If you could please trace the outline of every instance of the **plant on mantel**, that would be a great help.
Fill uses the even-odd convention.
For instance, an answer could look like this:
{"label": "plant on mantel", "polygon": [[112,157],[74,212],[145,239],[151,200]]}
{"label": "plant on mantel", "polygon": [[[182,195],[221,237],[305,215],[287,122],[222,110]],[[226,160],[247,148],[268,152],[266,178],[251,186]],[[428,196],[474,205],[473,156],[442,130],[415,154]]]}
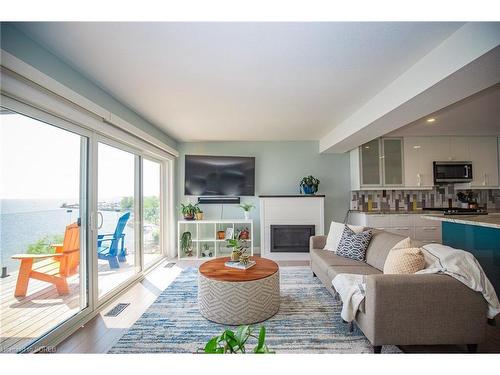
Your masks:
{"label": "plant on mantel", "polygon": [[315,194],[318,190],[319,188],[320,180],[316,178],[311,175],[308,176],[304,177],[303,177],[299,185],[301,193],[309,195]]}
{"label": "plant on mantel", "polygon": [[252,338],[257,340],[257,344],[251,352],[255,354],[262,354],[273,353],[269,349],[265,342],[266,334],[266,330],[264,326],[261,325],[258,336],[253,333],[253,328],[248,325],[242,325],[237,328],[235,332],[231,330],[227,329],[220,335],[212,337],[205,346],[203,350],[204,353],[213,354],[243,354],[247,353],[246,345],[248,340]]}

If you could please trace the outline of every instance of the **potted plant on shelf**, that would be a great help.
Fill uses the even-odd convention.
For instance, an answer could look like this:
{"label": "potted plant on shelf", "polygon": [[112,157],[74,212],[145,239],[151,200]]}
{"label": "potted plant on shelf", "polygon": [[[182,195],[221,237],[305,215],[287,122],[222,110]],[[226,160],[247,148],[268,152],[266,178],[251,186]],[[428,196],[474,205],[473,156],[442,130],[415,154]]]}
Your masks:
{"label": "potted plant on shelf", "polygon": [[203,220],[203,212],[198,205],[197,203],[195,206],[194,204],[195,210],[195,219],[198,220]]}
{"label": "potted plant on shelf", "polygon": [[188,203],[190,204],[182,204],[181,202],[181,211],[183,215],[185,220],[194,220],[195,218],[195,214],[197,210],[198,204],[192,205],[194,204]]}
{"label": "potted plant on shelf", "polygon": [[192,252],[192,237],[191,232],[187,231],[181,235],[180,242],[181,250],[189,257],[193,255]]}
{"label": "potted plant on shelf", "polygon": [[240,231],[239,234],[238,238],[241,240],[249,240],[250,238],[250,232],[248,228],[246,227]]}
{"label": "potted plant on shelf", "polygon": [[244,214],[245,220],[249,220],[250,216],[249,217],[251,209],[255,207],[251,204],[245,203],[246,204],[241,204],[240,207],[244,210]]}
{"label": "potted plant on shelf", "polygon": [[303,177],[300,183],[300,189],[301,193],[308,195],[312,195],[316,193],[318,190],[320,182],[320,180],[316,178],[311,175],[310,175],[306,177]]}

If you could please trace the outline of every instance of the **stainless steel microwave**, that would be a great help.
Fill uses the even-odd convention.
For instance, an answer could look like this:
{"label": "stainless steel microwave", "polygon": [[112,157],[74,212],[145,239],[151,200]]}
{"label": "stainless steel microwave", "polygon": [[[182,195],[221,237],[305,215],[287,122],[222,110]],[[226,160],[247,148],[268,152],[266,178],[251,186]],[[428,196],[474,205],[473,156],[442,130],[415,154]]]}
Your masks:
{"label": "stainless steel microwave", "polygon": [[472,162],[468,161],[433,161],[434,183],[455,183],[468,182],[472,181],[473,174],[472,169]]}

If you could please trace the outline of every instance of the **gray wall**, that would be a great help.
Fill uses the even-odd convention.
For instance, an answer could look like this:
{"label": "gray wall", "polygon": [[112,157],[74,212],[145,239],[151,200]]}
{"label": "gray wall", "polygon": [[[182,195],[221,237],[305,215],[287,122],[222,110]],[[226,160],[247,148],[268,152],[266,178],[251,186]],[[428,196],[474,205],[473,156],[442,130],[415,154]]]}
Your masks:
{"label": "gray wall", "polygon": [[[319,193],[326,195],[325,202],[325,227],[327,232],[331,220],[343,220],[349,205],[350,186],[349,165],[349,154],[318,154],[318,142],[314,141],[282,142],[252,142],[205,142],[179,143],[180,156],[177,165],[177,208],[182,202],[191,201],[196,202],[196,197],[184,197],[184,158],[186,154],[237,156],[256,156],[256,197],[242,197],[242,202],[250,202],[257,208],[252,210],[251,217],[254,221],[254,235],[256,242],[256,246],[260,246],[259,194],[297,194],[299,182],[303,176],[311,174],[321,180]],[[243,218],[243,211],[236,205],[224,205],[224,219]],[[206,219],[219,219],[221,214],[221,205],[202,205]]]}
{"label": "gray wall", "polygon": [[84,76],[79,72],[38,44],[17,28],[11,23],[5,22],[1,22],[1,48],[78,93],[137,127],[153,136],[172,147],[177,148],[177,144],[176,140],[172,138],[154,125],[148,122],[130,109],[118,101]]}

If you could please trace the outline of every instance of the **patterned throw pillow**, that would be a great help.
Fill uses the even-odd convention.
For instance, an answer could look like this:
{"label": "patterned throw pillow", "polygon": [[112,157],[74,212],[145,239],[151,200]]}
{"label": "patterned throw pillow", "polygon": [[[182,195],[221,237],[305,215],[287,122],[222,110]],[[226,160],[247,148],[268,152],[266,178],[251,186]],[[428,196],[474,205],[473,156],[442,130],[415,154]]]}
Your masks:
{"label": "patterned throw pillow", "polygon": [[361,232],[362,233],[356,233],[347,226],[345,226],[342,235],[341,239],[338,246],[336,254],[341,256],[355,260],[361,261],[365,261],[366,255],[366,251],[369,245],[370,241],[372,237],[372,233],[370,230]]}
{"label": "patterned throw pillow", "polygon": [[425,259],[423,254],[420,248],[394,248],[390,250],[390,251],[386,259],[383,270],[384,274],[413,274],[425,268]]}

